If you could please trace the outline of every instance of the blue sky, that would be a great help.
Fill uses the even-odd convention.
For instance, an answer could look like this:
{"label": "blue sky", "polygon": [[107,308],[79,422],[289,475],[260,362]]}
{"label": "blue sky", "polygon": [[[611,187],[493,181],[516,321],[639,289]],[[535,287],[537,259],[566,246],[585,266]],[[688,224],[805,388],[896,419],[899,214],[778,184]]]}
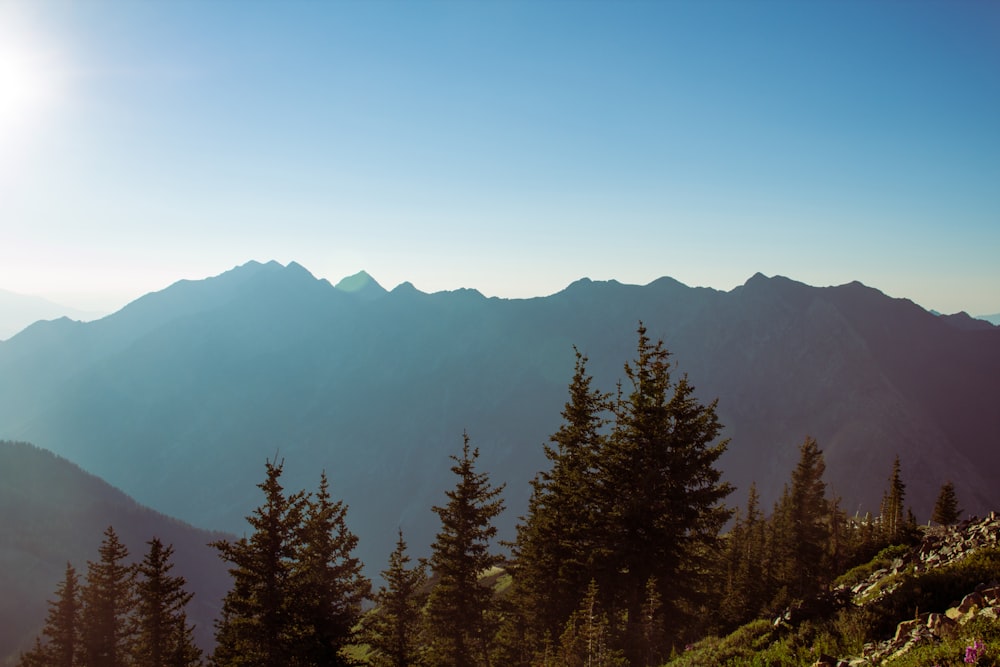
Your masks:
{"label": "blue sky", "polygon": [[758,271],[820,285],[860,281],[940,311],[1000,312],[1000,4],[983,2],[475,2],[0,1],[0,81],[0,288],[50,297],[73,306],[108,310],[181,278],[204,278],[250,260],[297,261],[331,282],[364,268],[389,289],[406,279],[425,291],[473,287],[488,295],[518,297],[551,294],[581,276],[642,284],[667,274],[687,284],[730,289]]}

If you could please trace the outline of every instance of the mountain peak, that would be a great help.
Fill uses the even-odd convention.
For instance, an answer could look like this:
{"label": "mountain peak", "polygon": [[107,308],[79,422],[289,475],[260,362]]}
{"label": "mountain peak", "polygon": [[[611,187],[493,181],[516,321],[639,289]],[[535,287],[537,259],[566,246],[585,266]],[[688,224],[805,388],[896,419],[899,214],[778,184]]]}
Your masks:
{"label": "mountain peak", "polygon": [[369,275],[366,271],[362,270],[357,273],[342,279],[334,286],[337,290],[354,295],[364,300],[371,300],[377,298],[386,294],[387,292],[376,280]]}

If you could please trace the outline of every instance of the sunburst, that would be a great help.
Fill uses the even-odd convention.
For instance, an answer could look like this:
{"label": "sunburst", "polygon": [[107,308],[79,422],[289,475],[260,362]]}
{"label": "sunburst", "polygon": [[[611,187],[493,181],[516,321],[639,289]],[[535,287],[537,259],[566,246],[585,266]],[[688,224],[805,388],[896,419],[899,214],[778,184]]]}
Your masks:
{"label": "sunburst", "polygon": [[62,81],[57,55],[21,23],[10,20],[10,15],[0,13],[0,147],[8,146],[40,123],[47,114],[58,106]]}

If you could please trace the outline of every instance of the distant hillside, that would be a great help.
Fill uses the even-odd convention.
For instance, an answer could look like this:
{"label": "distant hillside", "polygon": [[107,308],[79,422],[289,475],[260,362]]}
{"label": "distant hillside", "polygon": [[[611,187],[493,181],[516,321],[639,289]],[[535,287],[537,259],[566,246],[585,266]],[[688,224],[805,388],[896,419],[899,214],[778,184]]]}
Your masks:
{"label": "distant hillside", "polygon": [[740,489],[731,501],[742,504],[749,482],[756,480],[766,509],[779,494],[805,435],[816,436],[825,453],[828,483],[849,511],[877,508],[895,454],[901,455],[908,504],[925,521],[942,482],[954,479],[963,508],[976,513],[1000,505],[1000,489],[991,478],[1000,461],[1000,328],[964,328],[859,283],[823,288],[759,274],[730,292],[688,287],[667,277],[644,286],[582,280],[549,297],[517,300],[488,299],[473,290],[426,294],[405,283],[388,293],[365,273],[334,286],[296,264],[284,265],[249,263],[210,280],[179,282],[97,322],[82,324],[64,320],[37,324],[0,346],[0,437],[30,440],[68,457],[154,508],[204,527],[242,531],[267,457],[284,456],[288,488],[313,488],[325,468],[334,494],[350,503],[349,521],[362,540],[358,551],[373,573],[384,567],[399,525],[418,554],[430,544],[438,523],[430,509],[452,485],[448,456],[459,451],[463,429],[482,450],[481,465],[498,482],[509,482],[501,535],[510,539],[516,517],[524,512],[531,476],[545,465],[541,446],[558,426],[572,370],[574,343],[589,357],[597,385],[611,392],[634,351],[636,325],[641,318],[654,338],[662,338],[705,401],[719,397],[719,415],[732,442],[721,466]]}
{"label": "distant hillside", "polygon": [[25,443],[0,442],[0,620],[0,665],[27,647],[44,622],[48,599],[53,599],[56,585],[62,580],[67,562],[71,562],[83,578],[87,561],[98,561],[98,548],[108,525],[112,525],[135,559],[141,559],[148,547],[145,543],[154,536],[175,547],[175,572],[184,576],[195,596],[188,610],[196,629],[196,639],[205,647],[211,646],[214,620],[229,582],[226,566],[206,543],[224,536],[199,530],[141,506],[121,492],[54,454]]}
{"label": "distant hillside", "polygon": [[99,314],[71,308],[37,297],[19,294],[0,289],[0,341],[8,339],[31,324],[40,320],[49,320],[65,317],[80,320],[86,320],[95,319]]}
{"label": "distant hillside", "polygon": [[991,323],[996,326],[1000,326],[1000,313],[990,315],[981,315],[977,318]]}

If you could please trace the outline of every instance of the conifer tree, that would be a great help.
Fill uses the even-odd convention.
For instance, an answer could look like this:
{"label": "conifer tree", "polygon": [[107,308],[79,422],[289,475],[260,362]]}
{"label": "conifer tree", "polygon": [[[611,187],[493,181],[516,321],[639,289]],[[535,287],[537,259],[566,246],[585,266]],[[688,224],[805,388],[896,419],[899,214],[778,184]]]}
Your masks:
{"label": "conifer tree", "polygon": [[665,626],[672,630],[671,641],[678,641],[694,616],[690,613],[709,592],[707,584],[708,564],[717,553],[719,531],[732,513],[721,504],[733,487],[721,480],[721,472],[715,467],[729,440],[716,441],[722,428],[716,414],[717,400],[705,405],[698,401],[686,375],[675,381],[671,376],[670,355],[661,340],[653,345],[640,322],[637,358],[624,369],[632,391],[624,398],[619,391],[612,434],[600,460],[601,484],[608,522],[599,556],[606,559],[598,582],[602,590],[616,592],[619,607],[626,612],[627,626],[623,642],[630,659],[636,663],[646,582],[653,576],[657,579],[663,603]]}
{"label": "conifer tree", "polygon": [[137,567],[138,577],[136,586],[138,597],[137,615],[138,623],[138,639],[136,647],[136,661],[145,667],[186,667],[200,664],[201,651],[193,642],[191,628],[187,625],[185,609],[194,595],[184,589],[186,582],[182,576],[169,574],[174,566],[171,560],[173,545],[164,546],[160,540],[155,537],[148,542],[149,550]]}
{"label": "conifer tree", "polygon": [[430,662],[438,667],[470,667],[487,664],[494,627],[492,608],[493,590],[479,584],[479,577],[502,562],[501,556],[491,553],[490,543],[497,533],[492,521],[503,511],[502,486],[492,486],[486,473],[477,472],[474,466],[480,451],[470,448],[468,434],[463,434],[464,443],[461,457],[451,456],[455,463],[451,470],[459,477],[456,487],[446,493],[448,504],[432,509],[440,518],[442,526],[433,545],[430,564],[437,581],[430,594],[427,607],[427,633],[431,655]]}
{"label": "conifer tree", "polygon": [[792,474],[791,487],[782,499],[780,510],[782,524],[776,538],[781,547],[779,554],[779,585],[785,588],[792,599],[803,599],[817,593],[825,579],[827,562],[826,555],[829,536],[829,507],[825,494],[825,483],[822,478],[825,471],[823,455],[815,439],[808,436],[800,447],[800,459]]}
{"label": "conifer tree", "polygon": [[957,522],[963,511],[958,506],[958,501],[954,483],[949,480],[941,488],[933,510],[932,521],[941,525],[951,525]]}
{"label": "conifer tree", "polygon": [[231,564],[232,587],[224,598],[221,617],[216,623],[217,646],[213,658],[213,664],[221,666],[285,667],[294,663],[296,642],[301,636],[296,624],[293,568],[299,547],[299,532],[304,510],[304,494],[300,492],[287,496],[279,481],[284,463],[266,461],[266,480],[257,486],[264,492],[264,502],[247,519],[254,533],[235,542],[221,540],[212,544],[219,552],[221,558]]}
{"label": "conifer tree", "polygon": [[640,644],[638,665],[662,665],[667,658],[666,643],[666,630],[661,612],[662,608],[662,599],[655,577],[650,577],[646,584],[645,597],[642,608]]}
{"label": "conifer tree", "polygon": [[17,667],[49,667],[52,665],[50,652],[46,646],[42,644],[40,636],[36,636],[34,645],[29,651],[22,652],[17,663]]}
{"label": "conifer tree", "polygon": [[902,538],[907,524],[904,506],[905,492],[905,486],[901,478],[901,468],[898,454],[894,460],[889,480],[889,485],[883,497],[881,512],[882,529],[886,540],[893,544]]}
{"label": "conifer tree", "polygon": [[518,527],[514,553],[513,579],[511,596],[514,607],[523,616],[524,634],[515,641],[530,648],[537,648],[546,637],[558,637],[568,618],[578,605],[580,593],[592,577],[592,561],[598,541],[599,524],[596,485],[597,461],[606,439],[601,429],[607,424],[608,396],[591,387],[592,379],[586,370],[587,358],[576,349],[575,370],[569,389],[569,399],[562,410],[563,423],[544,448],[545,457],[551,462],[550,470],[539,473],[533,481],[527,517]]}
{"label": "conifer tree", "polygon": [[596,581],[592,579],[578,608],[571,615],[560,638],[559,659],[550,663],[562,667],[623,667],[629,664],[621,650],[615,649],[612,644],[611,625],[606,614],[601,608],[599,600],[599,587]]}
{"label": "conifer tree", "polygon": [[87,583],[82,590],[81,598],[83,603],[81,633],[84,661],[87,667],[121,667],[129,664],[134,647],[135,629],[133,613],[136,607],[135,566],[126,562],[129,550],[120,541],[113,528],[109,526],[104,533],[104,538],[99,548],[99,560],[95,562],[88,561]]}
{"label": "conifer tree", "polygon": [[63,581],[57,586],[55,599],[48,602],[49,607],[42,633],[47,639],[46,643],[42,643],[40,637],[36,638],[35,647],[21,657],[20,667],[31,667],[35,665],[45,665],[45,667],[76,667],[81,650],[80,637],[81,608],[79,578],[73,566],[67,563]]}
{"label": "conifer tree", "polygon": [[365,642],[371,647],[372,655],[369,660],[374,667],[417,667],[424,664],[423,653],[420,643],[421,605],[422,601],[421,590],[427,580],[425,564],[421,562],[412,568],[408,566],[411,559],[406,553],[407,546],[400,529],[396,547],[390,557],[388,569],[381,572],[386,583],[375,596],[376,607],[365,618]]}
{"label": "conifer tree", "polygon": [[766,522],[759,508],[759,496],[756,485],[752,483],[749,490],[745,514],[739,514],[727,537],[725,560],[726,573],[725,578],[726,582],[725,593],[720,604],[723,620],[728,626],[735,627],[755,618],[767,602],[766,553]]}
{"label": "conifer tree", "polygon": [[323,471],[317,493],[307,499],[293,566],[294,610],[298,632],[295,649],[306,665],[343,666],[354,664],[342,653],[345,646],[353,641],[361,615],[362,603],[370,595],[371,583],[363,574],[361,561],[353,555],[359,539],[348,529],[346,521],[347,506],[341,501],[332,502],[327,477]]}

